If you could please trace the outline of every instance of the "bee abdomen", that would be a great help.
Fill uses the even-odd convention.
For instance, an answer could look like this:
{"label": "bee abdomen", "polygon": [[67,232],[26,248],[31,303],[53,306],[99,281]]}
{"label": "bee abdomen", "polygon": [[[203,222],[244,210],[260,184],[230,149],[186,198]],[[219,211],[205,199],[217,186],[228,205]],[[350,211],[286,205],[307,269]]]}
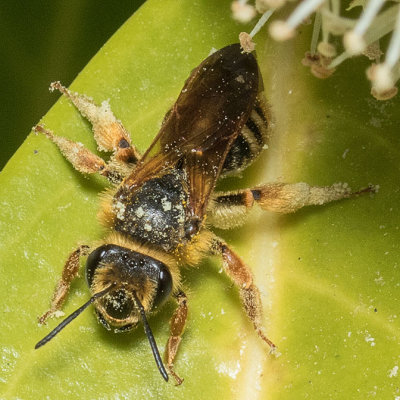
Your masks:
{"label": "bee abdomen", "polygon": [[237,173],[242,171],[250,165],[267,145],[269,126],[269,119],[267,111],[263,101],[261,101],[257,98],[255,104],[247,121],[236,139],[233,143],[227,155],[221,171],[221,175],[227,175]]}

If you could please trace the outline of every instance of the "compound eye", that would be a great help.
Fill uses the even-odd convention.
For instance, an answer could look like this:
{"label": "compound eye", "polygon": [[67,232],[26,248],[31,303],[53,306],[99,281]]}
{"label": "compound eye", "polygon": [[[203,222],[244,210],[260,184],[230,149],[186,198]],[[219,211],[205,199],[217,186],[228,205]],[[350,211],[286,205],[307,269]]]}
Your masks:
{"label": "compound eye", "polygon": [[120,247],[112,244],[106,244],[108,245],[103,245],[95,249],[88,257],[86,263],[86,276],[89,287],[91,285],[97,268],[101,267],[101,262],[116,259],[120,253]]}
{"label": "compound eye", "polygon": [[158,286],[156,290],[156,294],[154,299],[153,306],[157,308],[159,306],[167,299],[170,294],[172,290],[172,277],[168,269],[162,264],[159,269],[159,273]]}

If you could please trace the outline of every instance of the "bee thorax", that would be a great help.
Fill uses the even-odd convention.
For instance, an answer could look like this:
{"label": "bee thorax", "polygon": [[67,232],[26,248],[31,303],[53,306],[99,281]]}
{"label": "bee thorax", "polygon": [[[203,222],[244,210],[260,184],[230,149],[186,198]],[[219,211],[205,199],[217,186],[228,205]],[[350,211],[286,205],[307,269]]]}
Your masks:
{"label": "bee thorax", "polygon": [[133,195],[124,191],[123,187],[114,197],[112,206],[115,217],[115,230],[125,234],[138,241],[160,247],[166,251],[171,251],[180,243],[188,238],[188,233],[196,234],[201,224],[194,225],[188,210],[188,195],[184,185],[184,173],[178,170],[173,170],[161,176],[151,179],[144,183]]}

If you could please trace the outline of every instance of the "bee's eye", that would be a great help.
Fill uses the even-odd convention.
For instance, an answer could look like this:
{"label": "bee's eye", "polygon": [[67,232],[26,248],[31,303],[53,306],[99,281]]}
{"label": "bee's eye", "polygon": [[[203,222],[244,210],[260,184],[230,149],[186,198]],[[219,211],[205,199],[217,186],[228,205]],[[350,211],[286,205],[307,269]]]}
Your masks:
{"label": "bee's eye", "polygon": [[157,307],[163,303],[167,298],[171,292],[172,290],[172,278],[170,273],[168,269],[163,265],[164,266],[160,269],[158,285],[156,294],[154,299],[153,306],[153,307]]}
{"label": "bee's eye", "polygon": [[[115,260],[118,256],[120,247],[110,244],[104,245],[97,248],[91,252],[87,259],[86,264],[86,275],[87,281],[89,286],[91,286],[96,271],[104,262],[108,262],[110,260]],[[126,254],[121,254],[122,256]]]}

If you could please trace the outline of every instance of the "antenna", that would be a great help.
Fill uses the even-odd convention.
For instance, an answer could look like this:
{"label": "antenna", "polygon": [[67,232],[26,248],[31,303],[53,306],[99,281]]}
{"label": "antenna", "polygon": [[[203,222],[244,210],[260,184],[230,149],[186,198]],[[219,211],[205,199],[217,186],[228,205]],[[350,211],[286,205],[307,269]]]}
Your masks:
{"label": "antenna", "polygon": [[91,304],[98,298],[103,296],[109,292],[116,284],[116,281],[105,289],[99,292],[94,294],[87,302],[66,318],[57,326],[46,336],[35,345],[35,350],[41,347],[51,340],[55,336],[79,315]]}
{"label": "antenna", "polygon": [[158,368],[162,376],[167,383],[169,378],[164,366],[155,341],[153,334],[149,325],[146,317],[144,308],[137,296],[135,291],[132,292],[136,304],[139,309],[143,324],[145,332],[150,344],[152,352]]}

